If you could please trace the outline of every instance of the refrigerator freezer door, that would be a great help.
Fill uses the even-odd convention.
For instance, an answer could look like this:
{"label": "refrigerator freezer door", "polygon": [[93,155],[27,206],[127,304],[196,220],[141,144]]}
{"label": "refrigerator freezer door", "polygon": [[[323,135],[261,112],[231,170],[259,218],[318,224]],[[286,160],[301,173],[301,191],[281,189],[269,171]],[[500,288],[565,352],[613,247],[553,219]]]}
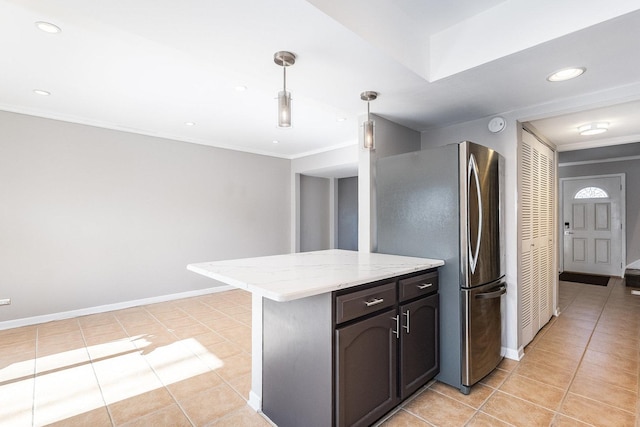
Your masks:
{"label": "refrigerator freezer door", "polygon": [[502,166],[503,160],[499,154],[488,148],[469,142],[461,143],[460,163],[461,209],[461,242],[462,276],[461,287],[468,288],[488,283],[503,276],[505,267],[503,245],[501,244],[503,220],[502,219],[501,200],[503,196],[503,173]]}
{"label": "refrigerator freezer door", "polygon": [[463,343],[462,366],[462,385],[471,386],[488,374],[496,367],[502,358],[501,353],[501,297],[506,291],[506,282],[502,279],[474,289],[462,289],[463,317]]}

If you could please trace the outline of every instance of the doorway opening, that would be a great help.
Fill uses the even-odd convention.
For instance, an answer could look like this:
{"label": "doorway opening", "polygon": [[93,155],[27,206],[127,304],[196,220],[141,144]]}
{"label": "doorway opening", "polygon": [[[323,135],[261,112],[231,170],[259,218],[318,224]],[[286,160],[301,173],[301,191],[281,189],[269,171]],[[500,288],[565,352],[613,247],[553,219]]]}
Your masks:
{"label": "doorway opening", "polygon": [[562,247],[560,251],[561,271],[608,276],[624,277],[625,243],[625,174],[620,174],[564,178],[560,178],[561,204],[561,223]]}

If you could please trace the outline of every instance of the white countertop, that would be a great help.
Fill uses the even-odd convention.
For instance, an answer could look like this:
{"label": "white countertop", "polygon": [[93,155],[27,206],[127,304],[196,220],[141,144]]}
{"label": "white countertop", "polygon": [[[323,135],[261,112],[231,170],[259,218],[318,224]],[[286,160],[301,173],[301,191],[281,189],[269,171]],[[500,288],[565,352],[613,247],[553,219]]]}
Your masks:
{"label": "white countertop", "polygon": [[327,250],[281,255],[189,264],[187,269],[227,284],[276,301],[288,301],[329,292],[388,278],[444,265],[444,261],[431,259],[372,253],[365,253],[342,250]]}

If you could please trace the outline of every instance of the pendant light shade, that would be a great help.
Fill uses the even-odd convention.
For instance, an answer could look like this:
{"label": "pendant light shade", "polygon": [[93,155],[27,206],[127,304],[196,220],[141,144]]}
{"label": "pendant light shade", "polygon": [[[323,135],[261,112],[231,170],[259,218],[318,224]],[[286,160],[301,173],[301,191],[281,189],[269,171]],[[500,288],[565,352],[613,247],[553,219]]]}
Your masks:
{"label": "pendant light shade", "polygon": [[283,90],[278,92],[278,117],[277,119],[278,127],[285,128],[291,127],[291,93],[287,91],[286,84],[286,68],[295,64],[296,55],[286,51],[279,51],[274,54],[274,62],[283,68]]}
{"label": "pendant light shade", "polygon": [[368,120],[363,123],[364,131],[364,148],[372,150],[375,148],[374,144],[374,140],[375,124],[373,120]]}
{"label": "pendant light shade", "polygon": [[366,91],[360,94],[361,100],[367,101],[367,120],[363,124],[363,142],[364,148],[371,150],[375,150],[375,123],[370,117],[370,101],[377,99],[379,93],[372,91]]}
{"label": "pendant light shade", "polygon": [[278,93],[278,127],[284,127],[286,128],[291,127],[291,93],[283,90]]}

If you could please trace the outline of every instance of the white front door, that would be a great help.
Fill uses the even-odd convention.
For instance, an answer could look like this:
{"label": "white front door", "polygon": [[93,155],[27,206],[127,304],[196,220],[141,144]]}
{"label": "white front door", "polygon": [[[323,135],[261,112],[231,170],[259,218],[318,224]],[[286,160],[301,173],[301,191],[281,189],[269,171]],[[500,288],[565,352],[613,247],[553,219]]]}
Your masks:
{"label": "white front door", "polygon": [[624,275],[623,258],[625,253],[624,226],[624,174],[592,177],[570,178],[561,179],[563,207],[562,225],[563,231],[563,271],[619,276]]}

